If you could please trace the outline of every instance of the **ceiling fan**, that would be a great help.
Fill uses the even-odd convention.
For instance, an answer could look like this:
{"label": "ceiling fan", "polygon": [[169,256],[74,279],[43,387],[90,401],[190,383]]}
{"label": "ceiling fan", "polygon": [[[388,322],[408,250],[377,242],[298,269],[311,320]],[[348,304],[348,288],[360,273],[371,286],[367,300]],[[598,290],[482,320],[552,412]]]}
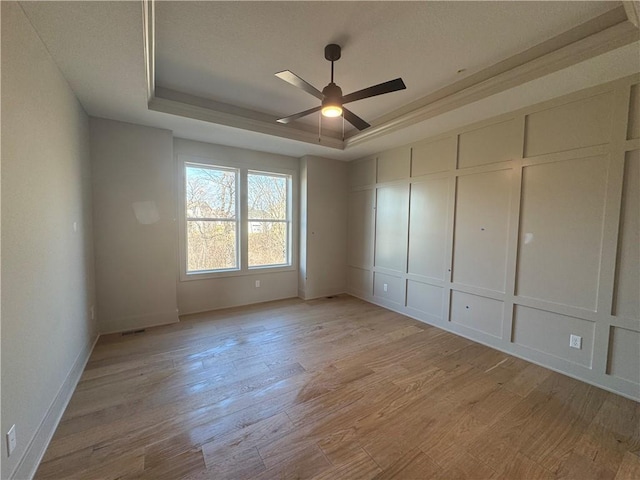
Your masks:
{"label": "ceiling fan", "polygon": [[400,90],[406,89],[403,79],[399,78],[369,87],[343,96],[341,88],[334,81],[334,64],[341,56],[341,47],[336,44],[330,44],[325,47],[325,59],[331,62],[331,82],[320,91],[304,80],[289,70],[282,71],[275,74],[279,78],[299,88],[321,100],[321,105],[277,120],[279,122],[285,124],[321,110],[323,116],[330,117],[336,117],[341,116],[359,130],[367,129],[371,125],[346,108],[345,104],[359,100]]}

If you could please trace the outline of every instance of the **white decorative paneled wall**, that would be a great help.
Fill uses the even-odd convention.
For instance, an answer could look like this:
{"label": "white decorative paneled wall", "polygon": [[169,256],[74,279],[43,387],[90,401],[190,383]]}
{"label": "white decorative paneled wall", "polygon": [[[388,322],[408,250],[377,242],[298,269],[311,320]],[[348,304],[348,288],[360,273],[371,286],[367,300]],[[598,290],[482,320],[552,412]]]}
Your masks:
{"label": "white decorative paneled wall", "polygon": [[[640,88],[637,75],[589,89],[351,163],[350,168],[349,251],[348,289],[356,296],[635,399],[640,399]],[[568,346],[571,334],[583,338],[580,350]]]}

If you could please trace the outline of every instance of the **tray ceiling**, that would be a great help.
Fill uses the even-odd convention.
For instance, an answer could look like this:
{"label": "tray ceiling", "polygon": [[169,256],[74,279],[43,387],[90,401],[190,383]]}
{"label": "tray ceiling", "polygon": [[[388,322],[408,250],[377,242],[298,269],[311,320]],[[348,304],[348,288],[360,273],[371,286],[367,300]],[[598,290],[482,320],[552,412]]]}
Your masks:
{"label": "tray ceiling", "polygon": [[[349,108],[366,120],[373,120],[471,74],[525,50],[611,9],[611,2],[156,2],[156,85],[261,112],[283,116],[317,106],[316,99],[276,78],[273,73],[287,69],[299,75],[320,90],[329,82],[330,64],[323,57],[324,45],[336,42],[342,46],[342,57],[335,65],[336,81],[346,93],[399,77],[403,78],[408,88],[402,91],[353,103]],[[341,129],[341,119],[322,120]],[[317,126],[318,115],[304,119]]]}
{"label": "tray ceiling", "polygon": [[[347,160],[452,128],[457,123],[474,121],[595,84],[640,71],[636,29],[631,38],[620,2],[274,2],[30,2],[20,4],[89,114],[173,130],[180,137],[297,156],[312,154]],[[344,144],[341,137],[342,120],[322,121],[327,140],[317,144],[318,117],[314,115],[292,125],[275,124],[275,118],[316,106],[317,99],[274,77],[274,73],[288,68],[321,90],[329,80],[330,64],[322,57],[325,44],[335,42],[343,47],[342,57],[336,64],[335,78],[345,93],[402,76],[408,89],[350,104],[350,109],[373,125],[369,132],[348,131]],[[535,63],[536,55],[556,52],[536,50],[560,37],[571,49],[554,68],[541,69],[518,80],[503,79],[500,87],[484,88],[501,71],[524,70]],[[590,44],[591,55],[575,48],[580,33],[566,34],[591,21]],[[155,92],[145,78],[145,64],[155,67]],[[144,28],[144,11],[156,14],[150,31]],[[145,51],[145,34],[151,41],[151,51]],[[464,101],[450,95],[463,89]],[[151,53],[148,63],[144,53]]]}

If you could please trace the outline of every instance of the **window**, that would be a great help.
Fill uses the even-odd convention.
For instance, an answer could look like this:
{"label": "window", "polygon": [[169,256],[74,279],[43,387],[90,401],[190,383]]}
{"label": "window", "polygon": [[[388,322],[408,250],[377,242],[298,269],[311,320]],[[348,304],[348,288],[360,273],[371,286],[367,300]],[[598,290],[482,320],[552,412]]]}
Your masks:
{"label": "window", "polygon": [[187,250],[187,273],[193,273],[237,269],[239,265],[238,258],[238,224],[237,197],[238,171],[233,169],[187,164],[185,177]]}
{"label": "window", "polygon": [[185,163],[185,219],[184,226],[186,278],[196,278],[205,274],[241,274],[251,269],[279,268],[291,266],[292,175],[279,172],[262,171],[192,163]]}
{"label": "window", "polygon": [[247,176],[248,192],[248,267],[255,267],[273,265],[284,265],[289,264],[289,228],[290,224],[288,212],[289,180],[287,175],[272,174],[250,171]]}

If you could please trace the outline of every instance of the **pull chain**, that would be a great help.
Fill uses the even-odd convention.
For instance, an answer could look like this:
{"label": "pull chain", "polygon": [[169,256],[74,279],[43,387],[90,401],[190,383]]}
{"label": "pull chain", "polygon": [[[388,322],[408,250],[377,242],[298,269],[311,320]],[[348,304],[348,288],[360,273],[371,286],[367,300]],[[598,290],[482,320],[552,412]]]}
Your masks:
{"label": "pull chain", "polygon": [[321,143],[321,131],[322,115],[320,111],[319,116],[319,123],[318,142]]}

